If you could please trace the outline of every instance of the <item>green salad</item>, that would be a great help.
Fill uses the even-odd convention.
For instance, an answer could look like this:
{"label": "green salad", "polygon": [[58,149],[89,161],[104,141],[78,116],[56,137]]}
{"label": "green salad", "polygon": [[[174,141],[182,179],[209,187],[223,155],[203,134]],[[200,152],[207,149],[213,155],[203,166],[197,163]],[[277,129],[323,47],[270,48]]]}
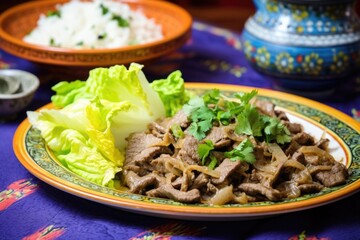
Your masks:
{"label": "green salad", "polygon": [[124,163],[125,155],[126,138],[131,132],[144,131],[149,123],[159,118],[170,116],[179,110],[190,98],[189,92],[185,90],[183,78],[180,71],[173,72],[165,79],[155,80],[150,84],[142,70],[143,65],[133,63],[127,68],[121,64],[107,68],[98,68],[91,70],[86,81],[59,82],[51,88],[55,93],[50,99],[56,108],[42,110],[38,112],[32,111],[27,112],[30,123],[39,130],[47,145],[62,164],[71,171],[88,180],[101,185],[112,187],[116,182],[116,174],[121,171]]}

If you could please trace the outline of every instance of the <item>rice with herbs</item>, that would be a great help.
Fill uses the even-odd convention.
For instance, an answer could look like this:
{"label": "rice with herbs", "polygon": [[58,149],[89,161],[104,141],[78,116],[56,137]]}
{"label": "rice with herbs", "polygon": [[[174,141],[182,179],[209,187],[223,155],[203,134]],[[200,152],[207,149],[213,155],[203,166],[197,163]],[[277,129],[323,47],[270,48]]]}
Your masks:
{"label": "rice with herbs", "polygon": [[162,29],[153,19],[148,19],[140,10],[132,11],[128,4],[107,0],[96,0],[92,2],[84,2],[73,0],[71,2],[56,6],[56,10],[40,16],[35,29],[30,33],[24,37],[24,41],[34,44],[66,48],[89,49],[115,48],[120,47],[147,43],[159,40],[163,38]]}

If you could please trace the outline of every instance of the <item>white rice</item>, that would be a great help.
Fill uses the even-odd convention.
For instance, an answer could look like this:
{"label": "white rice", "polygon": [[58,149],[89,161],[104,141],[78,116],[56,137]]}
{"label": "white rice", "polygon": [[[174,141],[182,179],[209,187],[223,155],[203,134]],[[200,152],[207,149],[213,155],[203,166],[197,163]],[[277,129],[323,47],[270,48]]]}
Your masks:
{"label": "white rice", "polygon": [[[37,23],[37,26],[31,33],[24,37],[24,41],[33,44],[66,48],[85,49],[93,49],[114,48],[147,43],[159,40],[163,38],[161,25],[156,24],[154,19],[149,19],[139,10],[134,11],[126,4],[109,0],[95,0],[92,2],[82,2],[78,0],[73,0],[69,2],[56,7],[58,15],[41,15]],[[120,26],[117,20],[121,17],[129,26]]]}

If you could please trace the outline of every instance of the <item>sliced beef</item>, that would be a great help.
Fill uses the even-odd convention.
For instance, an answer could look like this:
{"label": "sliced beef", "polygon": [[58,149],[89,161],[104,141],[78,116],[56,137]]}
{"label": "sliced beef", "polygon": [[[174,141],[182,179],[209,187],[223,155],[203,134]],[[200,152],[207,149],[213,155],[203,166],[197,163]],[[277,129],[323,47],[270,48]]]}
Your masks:
{"label": "sliced beef", "polygon": [[293,136],[293,140],[297,142],[298,144],[307,146],[311,146],[315,144],[315,139],[309,134],[304,132],[300,132],[302,133],[299,133]]}
{"label": "sliced beef", "polygon": [[317,146],[321,149],[326,151],[328,150],[329,140],[330,139],[323,138],[319,140],[316,144],[316,146]]}
{"label": "sliced beef", "polygon": [[315,182],[311,182],[313,183],[299,185],[298,188],[300,189],[301,193],[305,194],[310,193],[314,193],[318,192],[322,190],[324,186],[322,184]]}
{"label": "sliced beef", "polygon": [[148,187],[151,186],[155,186],[155,188],[158,184],[158,181],[155,175],[151,174],[146,175],[141,177],[132,171],[128,171],[125,175],[125,184],[130,188],[130,192],[139,194],[143,194]]}
{"label": "sliced beef", "polygon": [[216,169],[215,167],[215,171],[220,172],[220,178],[214,178],[212,179],[212,183],[216,185],[222,185],[234,172],[240,168],[241,162],[239,161],[231,161],[231,160],[227,158],[226,157]]}
{"label": "sliced beef", "polygon": [[201,161],[199,156],[198,153],[198,146],[199,142],[191,135],[186,135],[184,139],[183,140],[182,147],[178,154],[178,158],[179,158],[183,161],[191,165],[195,164],[200,165],[201,165]]}
{"label": "sliced beef", "polygon": [[143,176],[150,173],[149,169],[148,169],[143,166],[138,166],[133,163],[132,164],[128,164],[124,166],[124,170],[125,172],[132,171],[136,173],[140,176]]}
{"label": "sliced beef", "polygon": [[227,147],[231,145],[232,143],[232,141],[228,138],[227,137],[223,127],[213,127],[205,138],[204,140],[210,140],[214,144],[214,148],[217,149]]}
{"label": "sliced beef", "polygon": [[155,136],[159,138],[162,138],[163,136],[167,131],[164,127],[157,122],[151,122],[148,126],[148,128],[149,132],[150,132]]}
{"label": "sliced beef", "polygon": [[291,157],[293,159],[299,162],[304,165],[308,164],[307,163],[305,159],[305,158],[304,154],[298,151],[297,151],[293,153]]}
{"label": "sliced beef", "polygon": [[166,131],[170,129],[173,125],[176,125],[182,128],[183,129],[187,128],[190,124],[190,122],[188,119],[188,117],[183,110],[179,110],[172,118],[166,118],[160,122],[159,123]]}
{"label": "sliced beef", "polygon": [[175,158],[167,154],[161,154],[160,156],[155,159],[151,162],[152,168],[154,170],[159,173],[163,173],[164,174],[168,173],[172,173],[177,176],[182,176],[183,173],[182,172],[181,168],[183,168],[183,164],[179,159],[175,159]]}
{"label": "sliced beef", "polygon": [[272,102],[260,100],[257,100],[255,103],[255,105],[259,111],[265,115],[273,117],[276,117],[275,110],[275,106]]}
{"label": "sliced beef", "polygon": [[285,112],[280,110],[275,110],[275,113],[278,119],[280,119],[280,120],[288,122],[289,120]]}
{"label": "sliced beef", "polygon": [[238,187],[240,190],[244,192],[248,195],[253,196],[260,195],[264,196],[268,199],[272,201],[278,201],[282,198],[282,194],[278,190],[271,188],[266,187],[260,184],[254,183],[243,183],[238,186]]}
{"label": "sliced beef", "polygon": [[287,129],[293,134],[297,134],[302,132],[303,130],[303,129],[302,125],[297,123],[292,123],[288,122],[284,121],[286,122],[282,122]]}
{"label": "sliced beef", "polygon": [[345,166],[344,165],[337,162],[335,162],[330,171],[322,171],[315,174],[315,178],[319,180],[325,187],[332,187],[340,185],[345,183],[347,178],[349,174]]}
{"label": "sliced beef", "polygon": [[205,173],[200,173],[194,180],[190,188],[191,189],[200,189],[207,185],[207,184],[210,180],[209,176],[204,174]]}
{"label": "sliced beef", "polygon": [[146,195],[150,197],[154,197],[167,198],[172,199],[172,200],[184,203],[196,203],[200,201],[200,191],[197,189],[193,189],[189,191],[184,192],[176,189],[170,184],[164,184],[157,188],[146,192]]}
{"label": "sliced beef", "polygon": [[162,141],[162,139],[155,136],[151,134],[141,133],[135,133],[130,135],[127,139],[128,143],[126,150],[126,155],[125,164],[136,163],[136,165],[140,165],[144,162],[149,162],[155,157],[161,154],[165,153],[169,154],[173,152],[168,147],[164,146],[152,146]]}
{"label": "sliced beef", "polygon": [[287,148],[286,147],[285,153],[288,157],[290,154],[290,156],[294,154],[301,146],[297,141],[292,140]]}

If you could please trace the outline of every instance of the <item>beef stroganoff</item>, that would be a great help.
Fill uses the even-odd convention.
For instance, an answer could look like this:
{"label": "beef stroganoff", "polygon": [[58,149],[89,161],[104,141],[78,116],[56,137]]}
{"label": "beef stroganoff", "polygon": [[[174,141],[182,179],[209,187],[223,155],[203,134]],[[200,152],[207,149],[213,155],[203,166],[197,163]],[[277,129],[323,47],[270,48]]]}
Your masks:
{"label": "beef stroganoff", "polygon": [[124,181],[132,193],[142,194],[151,197],[167,198],[184,203],[205,203],[213,205],[221,205],[229,203],[238,203],[243,204],[259,201],[279,201],[290,198],[296,198],[305,194],[318,192],[327,187],[332,187],[344,184],[349,175],[345,166],[333,158],[328,149],[329,140],[324,137],[316,139],[309,133],[305,132],[301,124],[290,122],[285,112],[276,109],[273,103],[255,99],[256,91],[246,94],[239,94],[234,98],[223,97],[218,90],[212,90],[203,97],[192,100],[179,111],[175,116],[161,119],[150,124],[146,132],[134,133],[129,136],[124,169],[122,173]]}

